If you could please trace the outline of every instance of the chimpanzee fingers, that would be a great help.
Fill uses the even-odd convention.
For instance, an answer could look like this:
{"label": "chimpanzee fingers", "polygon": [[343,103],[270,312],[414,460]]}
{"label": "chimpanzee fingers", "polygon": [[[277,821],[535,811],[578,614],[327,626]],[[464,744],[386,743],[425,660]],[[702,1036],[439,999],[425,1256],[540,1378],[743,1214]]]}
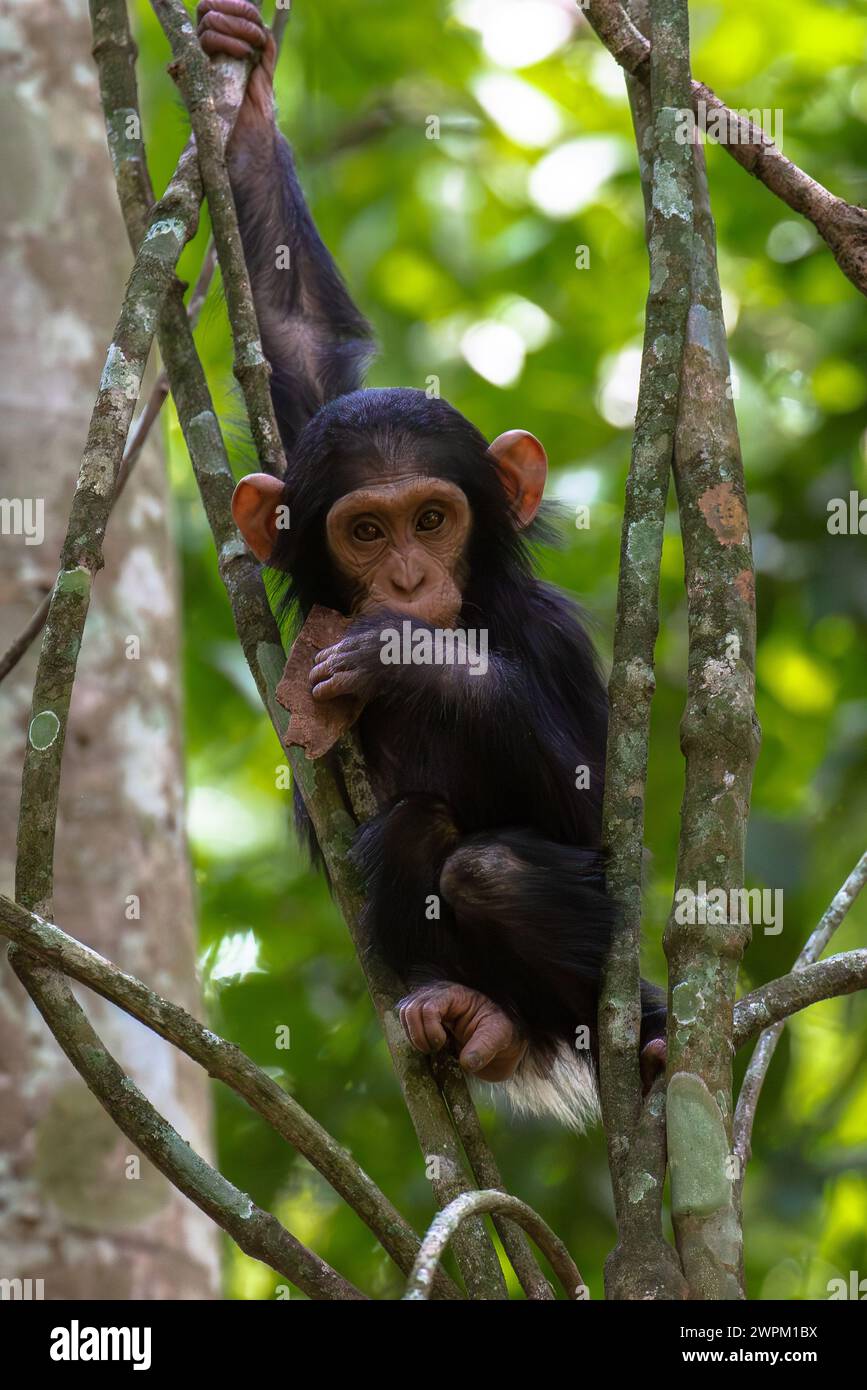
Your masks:
{"label": "chimpanzee fingers", "polygon": [[442,1001],[434,997],[420,1001],[419,1008],[422,1029],[428,1044],[428,1052],[438,1052],[444,1047],[448,1040],[448,1035],[442,1021],[443,1014]]}
{"label": "chimpanzee fingers", "polygon": [[342,670],[346,670],[348,653],[337,647],[332,647],[324,650],[317,655],[309,673],[308,684],[311,690],[317,685],[325,681]]}
{"label": "chimpanzee fingers", "polygon": [[324,664],[336,661],[343,650],[341,642],[331,646],[321,649],[316,655],[314,665]]}
{"label": "chimpanzee fingers", "polygon": [[320,654],[316,659],[309,673],[308,684],[311,690],[321,683],[325,682],[340,671],[347,669],[346,664],[341,658],[339,654]]}
{"label": "chimpanzee fingers", "polygon": [[411,997],[402,1001],[399,1007],[399,1016],[400,1022],[408,1039],[415,1048],[420,1051],[426,1051],[426,1042],[423,1032],[416,1022],[416,1013],[413,1006],[416,1001]]}
{"label": "chimpanzee fingers", "polygon": [[[317,687],[341,676],[347,676],[356,684],[361,680],[360,659],[362,654],[357,644],[352,644],[347,638],[339,643],[318,653],[308,676],[308,687],[314,692]],[[339,693],[347,693],[345,689]],[[340,682],[345,686],[347,682]]]}
{"label": "chimpanzee fingers", "polygon": [[419,1051],[426,1054],[440,1050],[447,1040],[447,1036],[439,1021],[438,1012],[430,1007],[431,1001],[414,996],[400,1008],[401,1023],[412,1045]]}
{"label": "chimpanzee fingers", "polygon": [[479,1039],[473,1038],[464,1048],[459,1055],[459,1064],[464,1070],[476,1075],[488,1068],[497,1056],[498,1048],[483,1038]]}
{"label": "chimpanzee fingers", "polygon": [[205,35],[215,33],[237,42],[243,42],[251,50],[262,50],[265,46],[266,35],[263,29],[250,23],[247,19],[223,14],[217,11],[210,11],[201,18],[197,31],[201,40]]}
{"label": "chimpanzee fingers", "polygon": [[210,56],[227,56],[242,59],[247,59],[254,56],[254,50],[249,44],[224,34],[219,34],[211,30],[207,30],[199,36],[201,46],[204,52]]}
{"label": "chimpanzee fingers", "polygon": [[243,19],[264,34],[265,28],[261,16],[255,5],[246,0],[199,0],[196,10],[197,19],[201,21],[208,14],[213,12]]}
{"label": "chimpanzee fingers", "polygon": [[338,665],[345,664],[347,658],[359,654],[363,649],[363,644],[355,635],[347,634],[334,644],[319,651],[316,657],[317,662],[331,661]]}
{"label": "chimpanzee fingers", "polygon": [[311,692],[313,699],[318,701],[332,699],[337,697],[359,693],[360,681],[359,673],[353,671],[339,671],[316,684],[311,684]]}
{"label": "chimpanzee fingers", "polygon": [[416,1050],[427,1053],[429,1049],[421,1022],[420,1006],[417,1000],[412,998],[402,1004],[399,1012],[400,1020],[409,1041]]}
{"label": "chimpanzee fingers", "polygon": [[317,660],[316,664],[312,666],[308,676],[308,687],[311,691],[318,685],[326,681],[333,672],[334,668],[326,662]]}
{"label": "chimpanzee fingers", "polygon": [[465,1071],[481,1077],[486,1081],[503,1081],[510,1077],[525,1051],[525,1043],[518,1034],[513,1022],[502,1010],[497,1008],[484,1011],[461,1049],[459,1060]]}
{"label": "chimpanzee fingers", "polygon": [[420,1002],[423,998],[428,996],[431,992],[432,986],[423,986],[407,995],[398,1001],[397,1007],[401,1024],[406,1028],[405,1018],[408,1009],[412,1004]]}

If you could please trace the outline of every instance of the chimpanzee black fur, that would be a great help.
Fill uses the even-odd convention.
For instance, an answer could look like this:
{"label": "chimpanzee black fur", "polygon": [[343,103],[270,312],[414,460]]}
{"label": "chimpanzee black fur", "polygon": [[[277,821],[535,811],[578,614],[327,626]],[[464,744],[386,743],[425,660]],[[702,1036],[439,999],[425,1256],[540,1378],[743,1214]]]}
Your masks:
{"label": "chimpanzee black fur", "polygon": [[[284,498],[291,510],[291,527],[281,532],[271,563],[288,574],[288,600],[303,618],[315,603],[349,612],[349,598],[329,558],[324,521],[332,503],[364,481],[393,474],[430,474],[458,484],[469,500],[472,516],[460,625],[488,632],[488,674],[471,675],[466,666],[393,665],[380,693],[364,709],[359,725],[362,746],[383,812],[360,830],[356,852],[367,879],[369,932],[384,957],[410,985],[445,978],[485,993],[514,1019],[530,1042],[537,1078],[557,1056],[573,1062],[576,1027],[587,1025],[594,1059],[599,982],[616,910],[605,889],[599,846],[606,730],[606,697],[592,645],[569,598],[534,577],[526,536],[516,528],[497,469],[478,430],[449,404],[412,389],[358,389],[372,345],[370,328],[352,301],[304,203],[288,146],[275,131],[272,140],[234,150],[229,166],[266,354],[272,367],[272,395],[289,463]],[[642,1042],[665,1035],[663,992],[644,985]],[[290,269],[277,269],[275,247],[289,247]],[[388,627],[389,615],[358,620]]]}

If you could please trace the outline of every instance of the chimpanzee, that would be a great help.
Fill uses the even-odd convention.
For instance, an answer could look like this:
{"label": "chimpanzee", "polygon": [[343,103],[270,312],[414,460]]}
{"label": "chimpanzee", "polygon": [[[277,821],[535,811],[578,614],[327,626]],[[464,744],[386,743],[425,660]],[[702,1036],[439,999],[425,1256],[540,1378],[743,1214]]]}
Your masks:
{"label": "chimpanzee", "polygon": [[[259,560],[287,574],[287,600],[302,619],[318,604],[352,619],[345,636],[316,655],[308,681],[315,702],[350,696],[358,702],[360,740],[382,813],[360,828],[355,852],[365,875],[370,938],[412,991],[400,1006],[401,1021],[414,1047],[427,1054],[453,1044],[464,1069],[485,1080],[505,1082],[518,1108],[553,1112],[579,1126],[596,1110],[597,992],[616,910],[605,889],[600,837],[607,703],[593,649],[570,600],[533,576],[526,534],[540,507],[547,466],[542,444],[526,430],[509,430],[490,443],[452,406],[417,389],[360,389],[373,338],[316,230],[298,184],[289,147],[276,128],[271,90],[276,48],[255,7],[246,0],[200,0],[198,32],[205,52],[257,60],[229,149],[229,169],[288,468],[285,481],[254,473],[238,483],[232,511],[246,541]],[[642,1071],[646,1079],[664,1060],[665,1007],[661,990],[642,985]],[[404,660],[386,659],[385,641],[404,640]],[[465,661],[443,640],[463,633]],[[289,507],[289,529],[277,524]]]}

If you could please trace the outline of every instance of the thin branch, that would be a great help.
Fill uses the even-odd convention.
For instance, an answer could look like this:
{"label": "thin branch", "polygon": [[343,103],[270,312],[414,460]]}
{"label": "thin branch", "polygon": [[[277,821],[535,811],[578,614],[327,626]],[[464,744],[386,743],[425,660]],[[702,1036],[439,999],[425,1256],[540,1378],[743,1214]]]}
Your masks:
{"label": "thin branch", "polygon": [[[687,701],[680,729],[686,767],[676,885],[696,893],[700,881],[729,888],[743,884],[744,833],[759,732],[753,709],[755,632],[753,567],[738,432],[729,381],[729,365],[716,259],[716,241],[701,144],[692,145],[694,206],[689,313],[674,456],[674,471],[683,544],[689,627]],[[691,1298],[741,1298],[740,1231],[725,1160],[731,1144],[731,1051],[728,1046],[739,962],[747,934],[735,925],[684,927],[672,910],[663,939],[669,968],[666,1121],[675,1237]]]}
{"label": "thin branch", "polygon": [[207,199],[225,290],[235,352],[234,372],[244,395],[252,435],[261,469],[281,478],[285,473],[285,459],[270,392],[270,369],[262,349],[250,282],[235,211],[219,118],[211,90],[211,64],[202,49],[182,0],[152,0],[152,6],[170,42],[174,59],[170,71],[185,101],[195,139],[197,157]]}
{"label": "thin branch", "polygon": [[587,1292],[581,1275],[564,1244],[536,1212],[524,1202],[496,1190],[484,1190],[459,1196],[437,1215],[425,1236],[404,1296],[404,1301],[424,1301],[428,1299],[435,1271],[446,1248],[465,1220],[483,1213],[506,1214],[528,1233],[551,1264],[569,1300],[579,1299]]}
{"label": "thin branch", "polygon": [[218,263],[216,246],[212,238],[208,245],[188,306],[188,314],[191,330],[196,327],[203,306],[207,297]]}
{"label": "thin branch", "polygon": [[[746,116],[728,108],[707,85],[695,80],[691,84],[691,100],[687,103],[712,131],[722,129],[728,134],[722,144],[728,154],[794,211],[810,220],[829,248],[843,273],[863,294],[867,294],[867,210],[837,197],[783,155],[773,141]],[[625,12],[618,0],[586,0],[581,11],[620,66],[643,82],[647,82],[651,45]]]}
{"label": "thin branch", "polygon": [[832,956],[825,960],[801,967],[782,977],[767,983],[739,1000],[735,1008],[733,1043],[736,1050],[753,1040],[759,1034],[798,1012],[822,1000],[850,994],[867,987],[867,949],[861,948]]}
{"label": "thin branch", "polygon": [[[623,914],[614,934],[599,1010],[601,1095],[618,1226],[618,1247],[608,1262],[608,1296],[624,1296],[636,1277],[645,1282],[641,1252],[649,1242],[663,1244],[658,1203],[638,1204],[630,1144],[642,1111],[638,1061],[640,1032],[639,958],[643,832],[651,701],[655,685],[654,652],[659,623],[658,588],[666,504],[674,445],[689,300],[693,198],[691,149],[676,140],[676,110],[690,89],[687,0],[657,0],[653,7],[657,39],[651,58],[650,103],[636,113],[636,138],[650,181],[646,231],[650,270],[640,385],[623,519],[613,665],[609,688],[610,709],[602,836],[607,851],[609,888]],[[663,1172],[655,1179],[661,1192]]]}
{"label": "thin branch", "polygon": [[275,11],[271,28],[275,43],[279,49],[291,18],[291,9],[289,5],[285,5],[275,4]]}
{"label": "thin branch", "polygon": [[43,628],[51,605],[52,593],[50,589],[44,596],[23,630],[13,641],[0,659],[0,682],[4,679],[19,663]]}
{"label": "thin branch", "polygon": [[821,955],[853,905],[858,896],[867,883],[867,852],[865,852],[838,891],[799,955],[793,966],[793,970],[800,969],[818,959]]}
{"label": "thin branch", "polygon": [[651,45],[631,19],[618,0],[584,0],[580,7],[583,15],[620,66],[629,74],[644,82],[649,79]]}
{"label": "thin branch", "polygon": [[[751,1152],[751,1136],[757,1107],[764,1081],[784,1026],[784,1019],[765,1031],[759,1039],[746,1071],[736,1107],[733,1131],[733,1150],[738,1159],[738,1186],[742,1189],[747,1165]],[[846,879],[804,946],[792,968],[793,972],[802,971],[817,961],[859,894],[867,882],[867,852],[865,852]]]}
{"label": "thin branch", "polygon": [[22,782],[18,839],[17,898],[29,907],[49,912],[53,878],[52,867],[60,767],[73,680],[94,577],[103,564],[102,546],[123,451],[160,310],[173,282],[178,255],[198,222],[198,200],[191,192],[194,186],[181,168],[155,209],[134,264],[96,398],[61,557],[61,568],[52,594],[36,675]]}
{"label": "thin branch", "polygon": [[[146,985],[82,943],[7,898],[0,895],[0,933],[52,968],[88,987],[135,1018],[195,1061],[245,1100],[278,1134],[302,1154],[365,1222],[401,1270],[408,1275],[419,1249],[419,1239],[406,1221],[355,1160],[320,1124],[240,1049],[203,1026],[183,1008],[154,993]],[[460,1298],[460,1291],[445,1275],[436,1292],[444,1297]]]}
{"label": "thin branch", "polygon": [[[494,1189],[506,1193],[499,1168],[485,1136],[463,1072],[454,1056],[442,1053],[432,1059],[433,1073],[445,1100],[479,1189]],[[519,1226],[502,1214],[492,1212],[492,1220],[505,1252],[528,1299],[536,1301],[553,1301],[554,1294],[523,1232]]]}
{"label": "thin branch", "polygon": [[282,1274],[312,1300],[365,1300],[367,1296],[302,1244],[272,1215],[258,1206],[197,1154],[134,1085],[89,1023],[64,978],[15,946],[8,952],[13,969],[37,1007],[61,1048],[115,1124],[170,1182],[232,1237],[244,1252]]}

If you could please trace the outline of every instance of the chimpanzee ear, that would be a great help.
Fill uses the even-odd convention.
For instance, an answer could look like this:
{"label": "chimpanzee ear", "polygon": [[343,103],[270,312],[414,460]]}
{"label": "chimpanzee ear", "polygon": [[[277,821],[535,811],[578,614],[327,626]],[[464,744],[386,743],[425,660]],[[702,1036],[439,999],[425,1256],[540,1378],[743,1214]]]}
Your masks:
{"label": "chimpanzee ear", "polygon": [[516,429],[501,434],[489,445],[489,453],[494,457],[502,483],[510,499],[516,526],[526,528],[536,515],[540,507],[547,474],[547,459],[545,451],[539,440],[527,431]]}
{"label": "chimpanzee ear", "polygon": [[278,507],[283,499],[284,485],[280,479],[264,473],[253,473],[240,480],[235,489],[231,504],[233,518],[249,548],[260,561],[267,563],[275,547],[278,527]]}

